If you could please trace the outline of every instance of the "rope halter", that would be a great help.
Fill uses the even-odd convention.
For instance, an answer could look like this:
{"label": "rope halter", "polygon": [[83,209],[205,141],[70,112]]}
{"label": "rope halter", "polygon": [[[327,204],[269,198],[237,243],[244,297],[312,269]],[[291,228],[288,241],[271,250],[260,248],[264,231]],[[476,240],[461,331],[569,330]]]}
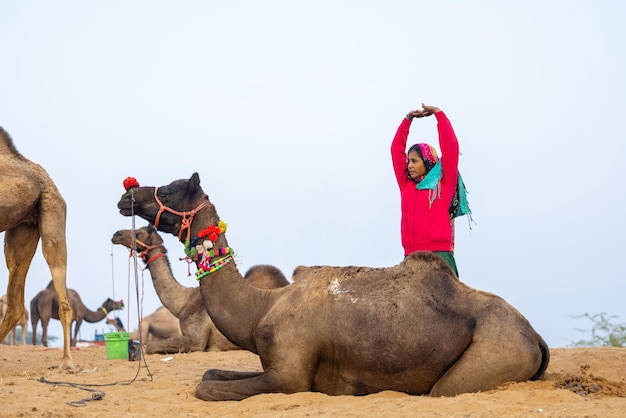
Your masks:
{"label": "rope halter", "polygon": [[168,207],[164,205],[158,197],[157,194],[158,187],[155,187],[154,194],[155,201],[159,204],[159,209],[156,215],[154,223],[154,227],[158,228],[159,221],[161,214],[165,211],[169,212],[182,218],[181,222],[181,226],[178,235],[179,240],[183,239],[182,238],[183,231],[186,230],[187,232],[186,240],[190,239],[191,224],[195,215],[203,208],[209,204],[209,200],[208,199],[203,202],[191,211],[187,212],[183,212],[177,211]]}
{"label": "rope halter", "polygon": [[[139,240],[135,238],[135,242],[140,245],[145,249],[137,254],[146,264],[146,266],[153,261],[164,256],[166,253],[162,252],[148,259],[148,252],[152,250],[164,246],[160,244],[158,245],[148,245]],[[131,257],[132,255],[132,248],[131,250]]]}

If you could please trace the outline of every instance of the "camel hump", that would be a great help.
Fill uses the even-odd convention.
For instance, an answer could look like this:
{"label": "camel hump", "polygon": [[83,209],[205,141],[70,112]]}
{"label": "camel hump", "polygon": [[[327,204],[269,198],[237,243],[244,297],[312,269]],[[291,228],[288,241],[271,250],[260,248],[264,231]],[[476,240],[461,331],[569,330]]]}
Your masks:
{"label": "camel hump", "polygon": [[9,153],[21,160],[28,161],[17,149],[10,135],[4,128],[0,126],[0,147],[4,152],[0,152],[0,153],[4,154]]}
{"label": "camel hump", "polygon": [[452,273],[452,275],[456,277],[455,273],[446,261],[442,257],[437,254],[433,252],[425,251],[419,251],[407,255],[401,264],[407,267],[411,267],[417,265],[422,265],[425,263],[433,267],[438,268],[442,268]]}
{"label": "camel hump", "polygon": [[272,289],[287,286],[289,282],[280,269],[272,265],[260,264],[251,267],[246,273],[244,279],[248,281],[249,284],[255,287],[263,289]]}

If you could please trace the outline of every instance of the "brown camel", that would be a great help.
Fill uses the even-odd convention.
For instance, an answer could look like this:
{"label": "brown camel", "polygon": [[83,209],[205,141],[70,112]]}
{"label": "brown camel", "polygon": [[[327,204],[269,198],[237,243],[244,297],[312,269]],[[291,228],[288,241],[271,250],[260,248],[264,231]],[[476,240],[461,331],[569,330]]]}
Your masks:
{"label": "brown camel", "polygon": [[[178,337],[182,336],[179,320],[166,308],[161,305],[154,313],[143,318],[142,323],[142,329],[145,333],[142,339],[143,343]],[[106,323],[115,327],[118,332],[124,332],[126,331],[121,320],[117,317],[112,319],[107,319]],[[129,333],[129,340],[139,340],[139,335],[138,329]]]}
{"label": "brown camel", "polygon": [[[17,330],[17,326],[21,327],[21,335],[20,339],[21,341],[21,345],[26,345],[26,335],[28,326],[29,316],[28,311],[24,305],[24,313],[21,319],[11,332],[10,331],[11,337],[12,345],[16,346],[17,342],[17,335],[16,337]],[[7,296],[5,293],[0,299],[0,323],[2,322],[7,310]],[[8,336],[2,341],[4,344],[8,344]]]}
{"label": "brown camel", "polygon": [[[259,355],[264,371],[243,372],[208,370],[196,388],[196,397],[205,400],[239,400],[261,393],[316,391],[331,395],[362,395],[388,390],[437,396],[451,396],[462,393],[491,390],[504,383],[540,378],[547,367],[549,356],[547,344],[518,311],[498,296],[471,288],[458,280],[447,264],[436,253],[418,252],[409,256],[398,265],[386,268],[350,267],[298,267],[295,272],[296,280],[288,286],[271,290],[258,289],[248,285],[238,271],[234,260],[227,255],[199,263],[200,287],[207,310],[219,330],[231,341]],[[135,187],[123,195],[118,204],[121,214],[127,216],[135,214],[147,220],[159,229],[176,235],[183,242],[213,233],[216,249],[230,248],[222,229],[215,233],[220,220],[215,208],[201,188],[198,174],[194,173],[190,179],[181,179],[161,187]]]}
{"label": "brown camel", "polygon": [[[172,353],[196,351],[224,351],[241,348],[228,340],[214,325],[205,308],[199,288],[182,286],[173,275],[162,239],[154,227],[148,226],[135,230],[135,247],[146,264],[150,272],[156,292],[163,305],[169,309],[180,322],[182,333],[181,337],[165,341],[161,340],[146,344],[146,353]],[[249,283],[254,286],[261,288],[273,288],[285,286],[289,283],[280,270],[273,266],[265,265],[253,266],[246,275]],[[112,242],[133,249],[132,230],[120,230],[113,235]]]}
{"label": "brown camel", "polygon": [[[32,344],[36,346],[36,331],[38,322],[41,321],[42,327],[42,336],[41,340],[43,345],[47,347],[47,330],[49,322],[51,318],[59,320],[58,311],[59,302],[55,293],[49,287],[39,292],[30,302],[31,314],[32,336]],[[83,320],[90,323],[95,323],[103,320],[111,311],[124,309],[123,301],[114,301],[108,297],[96,311],[92,311],[85,306],[77,292],[72,289],[68,289],[68,294],[73,313],[72,322],[75,321],[73,337],[71,339],[71,346],[75,347],[77,342],[79,330]]]}
{"label": "brown camel", "polygon": [[126,330],[121,320],[118,316],[114,318],[107,318],[105,322],[106,322],[107,325],[111,325],[115,328],[117,332],[126,332]]}
{"label": "brown camel", "polygon": [[[142,319],[141,328],[141,339],[146,344],[146,353],[151,354],[161,352],[154,350],[154,343],[163,342],[182,337],[181,325],[179,319],[174,316],[166,307],[160,306],[156,311]],[[135,340],[139,339],[139,334],[137,330],[129,334],[130,340]],[[152,347],[152,351],[148,350]],[[174,353],[174,351],[169,352]]]}
{"label": "brown camel", "polygon": [[7,290],[8,306],[5,318],[0,327],[0,341],[4,340],[8,334],[23,317],[24,301],[25,279],[40,239],[43,255],[49,267],[59,301],[61,323],[63,328],[63,355],[61,369],[74,368],[70,350],[70,328],[72,320],[72,313],[66,286],[67,257],[66,232],[66,203],[55,184],[43,167],[23,157],[17,150],[7,132],[0,126],[0,202],[2,202],[0,213],[0,232],[4,231],[4,252],[9,275]]}

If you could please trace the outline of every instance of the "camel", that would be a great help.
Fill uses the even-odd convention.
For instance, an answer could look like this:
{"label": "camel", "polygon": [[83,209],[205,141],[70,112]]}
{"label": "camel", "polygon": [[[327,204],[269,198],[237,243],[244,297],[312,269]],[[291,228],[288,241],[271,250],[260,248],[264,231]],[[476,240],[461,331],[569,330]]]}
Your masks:
{"label": "camel", "polygon": [[[154,227],[146,226],[135,230],[134,246],[132,230],[119,230],[112,237],[112,243],[123,245],[130,249],[135,248],[146,264],[150,272],[156,292],[163,305],[180,321],[181,336],[165,341],[163,339],[146,344],[146,353],[172,353],[198,351],[221,351],[241,349],[221,334],[214,325],[205,308],[199,288],[182,286],[173,275],[162,239]],[[246,278],[251,285],[261,288],[274,288],[284,286],[289,283],[280,270],[273,266],[267,265],[259,265],[251,268],[246,274]]]}
{"label": "camel", "polygon": [[[331,395],[363,395],[391,389],[413,395],[452,396],[463,393],[491,390],[505,383],[541,378],[549,362],[549,347],[521,313],[497,295],[471,288],[458,280],[449,266],[438,255],[428,252],[415,252],[395,266],[382,268],[320,266],[296,267],[291,285],[272,290],[258,289],[247,285],[237,268],[236,262],[227,255],[197,262],[200,288],[207,310],[218,329],[232,342],[259,355],[264,370],[245,372],[212,369],[205,372],[194,396],[206,401],[241,400],[261,393],[288,393],[315,391]],[[182,243],[192,243],[199,235],[215,238],[214,249],[230,248],[215,207],[201,188],[199,175],[195,173],[188,179],[180,179],[160,187],[133,187],[123,194],[117,206],[123,216],[139,215],[158,229],[176,235]]]}
{"label": "camel", "polygon": [[[141,340],[148,343],[146,349],[147,354],[157,353],[161,351],[154,351],[153,343],[162,341],[164,342],[175,338],[179,338],[183,336],[179,319],[172,314],[167,308],[160,306],[156,311],[142,319],[141,328]],[[129,339],[134,340],[139,340],[139,334],[137,330],[129,333]],[[149,352],[148,348],[153,348],[152,352]]]}
{"label": "camel", "polygon": [[[11,337],[12,345],[16,346],[17,342],[17,335],[16,337],[17,330],[17,326],[21,327],[21,335],[20,339],[21,341],[21,345],[26,345],[26,335],[28,326],[29,316],[28,311],[24,305],[24,313],[22,317],[18,323],[13,329],[10,333]],[[5,293],[0,299],[0,324],[6,314],[7,308],[7,296]],[[2,341],[4,344],[8,344],[8,334],[7,337]]]}
{"label": "camel", "polygon": [[[141,341],[148,342],[178,337],[182,336],[179,320],[166,308],[161,305],[154,313],[143,318],[142,323],[142,328],[145,333]],[[111,319],[107,319],[106,323],[115,327],[118,332],[126,332],[122,322],[118,317]],[[129,340],[139,340],[139,331],[136,330],[129,333]]]}
{"label": "camel", "polygon": [[0,232],[5,232],[4,241],[4,249],[6,264],[9,271],[9,278],[7,287],[8,305],[6,314],[0,328],[0,340],[1,342],[23,317],[25,282],[26,276],[40,239],[43,255],[49,267],[59,303],[59,315],[63,330],[63,355],[61,365],[62,370],[74,368],[70,347],[70,330],[72,319],[72,313],[66,286],[67,260],[66,229],[66,203],[55,184],[43,167],[27,159],[19,153],[8,133],[0,126],[0,208]]}
{"label": "camel", "polygon": [[116,318],[107,318],[105,322],[107,325],[111,325],[115,328],[117,332],[126,332],[126,330],[123,324],[123,323],[119,317],[114,317]]}
{"label": "camel", "polygon": [[[42,336],[41,341],[43,345],[47,347],[47,330],[50,318],[59,319],[58,313],[58,308],[59,302],[55,293],[49,286],[40,292],[32,299],[30,304],[31,312],[32,338],[32,344],[36,346],[36,331],[38,322],[41,321],[42,327]],[[114,301],[108,297],[96,311],[92,311],[85,306],[77,292],[72,289],[68,289],[68,294],[73,313],[72,322],[75,321],[73,337],[71,339],[70,343],[72,347],[76,346],[79,330],[83,320],[90,323],[95,323],[103,320],[111,311],[124,309],[124,305],[123,301]]]}

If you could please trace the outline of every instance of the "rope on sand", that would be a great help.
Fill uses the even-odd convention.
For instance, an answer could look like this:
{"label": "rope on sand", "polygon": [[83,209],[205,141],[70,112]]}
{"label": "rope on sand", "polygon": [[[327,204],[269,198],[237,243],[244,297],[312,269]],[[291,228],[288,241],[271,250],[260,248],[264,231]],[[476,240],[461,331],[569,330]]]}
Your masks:
{"label": "rope on sand", "polygon": [[[121,385],[129,385],[136,381],[140,371],[142,361],[152,382],[153,376],[146,361],[141,332],[139,336],[141,353],[136,373],[132,380],[102,384],[90,384],[86,383],[80,384],[71,382],[57,381],[50,381],[41,376],[39,379],[28,379],[31,380],[36,380],[40,382],[57,386],[71,387],[87,391],[92,393],[90,397],[75,401],[66,402],[68,405],[78,407],[86,407],[88,401],[101,400],[105,397],[105,391],[93,389],[89,387],[99,387]],[[142,298],[139,297],[139,288],[136,242],[133,239],[133,248],[135,277],[135,282],[137,307],[141,330],[143,294],[143,277],[142,280]],[[135,215],[131,209],[132,230],[133,238],[135,235]],[[134,196],[132,188],[131,191],[131,197],[133,202],[132,206],[134,210]],[[130,290],[130,271],[128,281]]]}

